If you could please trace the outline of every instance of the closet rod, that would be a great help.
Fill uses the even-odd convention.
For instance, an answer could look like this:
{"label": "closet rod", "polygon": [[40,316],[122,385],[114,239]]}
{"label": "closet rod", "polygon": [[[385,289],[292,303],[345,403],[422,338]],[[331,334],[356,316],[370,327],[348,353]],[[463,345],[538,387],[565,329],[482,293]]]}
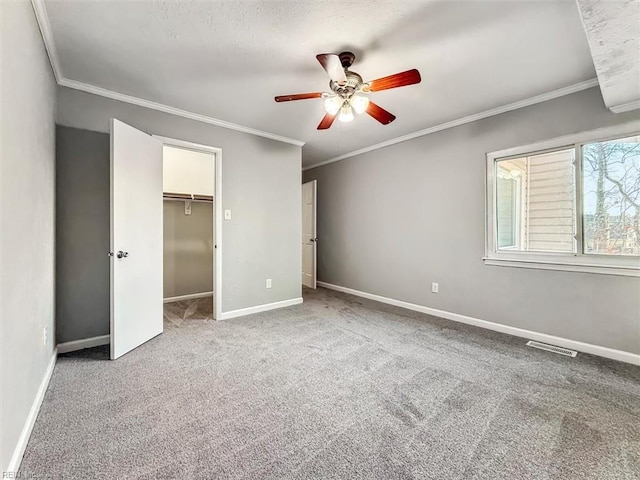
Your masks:
{"label": "closet rod", "polygon": [[168,200],[190,200],[198,202],[213,202],[214,197],[211,195],[189,194],[175,193],[163,192],[163,199]]}

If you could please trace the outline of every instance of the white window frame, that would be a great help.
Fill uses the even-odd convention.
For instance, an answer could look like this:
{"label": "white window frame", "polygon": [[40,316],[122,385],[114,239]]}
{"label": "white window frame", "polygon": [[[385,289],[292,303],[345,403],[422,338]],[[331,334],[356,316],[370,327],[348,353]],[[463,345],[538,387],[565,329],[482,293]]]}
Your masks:
{"label": "white window frame", "polygon": [[[527,145],[488,153],[486,157],[486,188],[485,255],[483,259],[485,265],[530,268],[640,277],[640,258],[630,256],[583,253],[583,208],[582,185],[582,148],[584,144],[611,140],[640,134],[640,121],[634,121],[620,125],[569,135]],[[574,237],[576,241],[576,253],[537,252],[501,250],[497,250],[496,193],[496,162],[560,149],[575,148],[575,198],[576,212]]]}
{"label": "white window frame", "polygon": [[[522,206],[520,200],[522,193],[522,177],[509,178],[509,180],[514,182],[515,190],[513,201],[514,205],[512,207],[514,214],[514,236],[515,238],[514,245],[507,247],[501,247],[498,251],[504,251],[517,250],[518,245],[520,244],[521,236]],[[497,242],[497,236],[496,239],[496,249],[498,249]],[[497,222],[496,224],[496,234],[497,232]],[[496,186],[496,192],[497,190],[497,184]]]}

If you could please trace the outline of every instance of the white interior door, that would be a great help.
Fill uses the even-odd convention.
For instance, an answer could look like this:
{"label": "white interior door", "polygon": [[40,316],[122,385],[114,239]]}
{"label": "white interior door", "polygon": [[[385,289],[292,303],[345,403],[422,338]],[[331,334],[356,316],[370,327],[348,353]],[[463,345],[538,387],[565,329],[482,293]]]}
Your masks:
{"label": "white interior door", "polygon": [[302,285],[316,289],[316,262],[317,250],[316,223],[316,213],[317,181],[313,180],[302,185]]}
{"label": "white interior door", "polygon": [[157,139],[117,120],[112,118],[111,133],[111,309],[110,337],[111,358],[116,359],[163,332],[163,183],[162,142]]}

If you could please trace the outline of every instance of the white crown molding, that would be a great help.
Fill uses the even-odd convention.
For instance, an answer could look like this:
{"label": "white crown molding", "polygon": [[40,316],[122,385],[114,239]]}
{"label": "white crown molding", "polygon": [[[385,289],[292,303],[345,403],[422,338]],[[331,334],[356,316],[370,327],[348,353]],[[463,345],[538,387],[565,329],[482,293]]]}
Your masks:
{"label": "white crown molding", "polygon": [[411,303],[324,282],[318,281],[316,285],[329,289],[341,292],[422,313],[494,331],[563,347],[598,356],[636,365],[640,365],[640,355],[633,353],[556,336],[484,320],[468,316]]}
{"label": "white crown molding", "polygon": [[77,81],[62,78],[58,85],[65,87],[127,103],[158,111],[209,124],[224,128],[254,135],[302,147],[306,142],[247,127],[204,115],[180,109],[163,104],[106,89]]}
{"label": "white crown molding", "polygon": [[36,18],[44,43],[45,48],[57,83],[59,84],[63,77],[61,71],[54,40],[47,14],[44,0],[31,0],[32,5]]}
{"label": "white crown molding", "polygon": [[634,101],[618,105],[610,106],[609,108],[612,112],[617,113],[622,113],[638,109],[640,109],[640,100],[635,100],[637,101]]}
{"label": "white crown molding", "polygon": [[237,131],[302,147],[306,142],[298,140],[226,121],[159,103],[85,83],[65,78],[62,73],[52,32],[43,0],[31,0],[36,17],[55,78],[58,85],[69,88],[127,103],[174,115],[223,128]]}
{"label": "white crown molding", "polygon": [[329,159],[303,168],[303,171],[319,167],[389,146],[448,129],[452,128],[486,118],[522,108],[581,91],[598,85],[597,77],[589,80],[578,83],[542,94],[488,110],[434,126],[356,150]]}

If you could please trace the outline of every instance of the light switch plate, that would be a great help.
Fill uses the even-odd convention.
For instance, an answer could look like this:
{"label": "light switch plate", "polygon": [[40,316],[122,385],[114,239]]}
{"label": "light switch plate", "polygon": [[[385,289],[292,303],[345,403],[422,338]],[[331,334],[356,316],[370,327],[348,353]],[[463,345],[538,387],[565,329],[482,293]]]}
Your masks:
{"label": "light switch plate", "polygon": [[227,220],[231,220],[232,216],[231,214],[231,210],[229,209],[225,209],[224,212],[224,219]]}

